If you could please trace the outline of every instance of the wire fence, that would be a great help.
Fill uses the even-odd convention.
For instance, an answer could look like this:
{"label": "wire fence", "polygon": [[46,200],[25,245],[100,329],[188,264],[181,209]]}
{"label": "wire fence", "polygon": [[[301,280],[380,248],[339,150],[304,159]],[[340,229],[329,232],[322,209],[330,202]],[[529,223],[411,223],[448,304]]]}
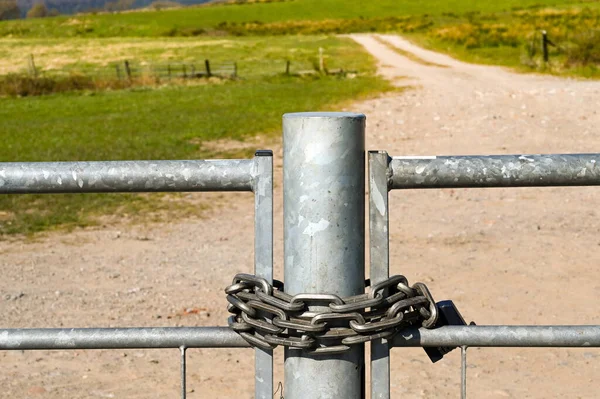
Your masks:
{"label": "wire fence", "polygon": [[47,69],[35,62],[34,56],[30,55],[27,59],[27,68],[23,71],[31,77],[62,77],[78,75],[100,79],[130,80],[144,78],[150,78],[163,80],[180,79],[220,78],[225,79],[251,79],[278,75],[303,76],[322,74],[333,75],[339,75],[356,74],[356,71],[337,66],[330,68],[323,61],[274,59],[257,59],[240,61],[228,60],[214,60],[206,59],[202,60],[163,62],[152,62],[125,60],[114,62],[104,66],[75,64],[63,69]]}
{"label": "wire fence", "polygon": [[600,62],[600,30],[596,29],[586,31],[574,32],[570,34],[554,35],[545,30],[536,31],[532,33],[529,42],[526,47],[526,58],[522,61],[526,64],[533,67],[539,64],[545,66],[550,64],[552,60],[558,58],[564,63],[570,65],[578,65],[582,66],[591,65],[598,65]]}

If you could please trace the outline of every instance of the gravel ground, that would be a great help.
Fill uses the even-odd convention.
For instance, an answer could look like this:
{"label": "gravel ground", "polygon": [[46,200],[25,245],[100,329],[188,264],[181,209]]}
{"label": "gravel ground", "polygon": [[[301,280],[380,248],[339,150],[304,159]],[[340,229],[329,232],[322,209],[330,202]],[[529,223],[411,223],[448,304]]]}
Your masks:
{"label": "gravel ground", "polygon": [[[535,188],[527,189],[465,189],[391,192],[391,272],[427,283],[436,299],[454,299],[465,317],[480,324],[600,324],[594,301],[600,292],[596,266],[600,260],[600,226],[594,188]],[[225,203],[201,219],[149,225],[112,224],[108,227],[63,234],[53,233],[34,241],[0,241],[0,326],[6,327],[198,326],[223,325],[227,322],[223,289],[236,272],[252,272],[253,203],[251,194],[192,195]],[[384,149],[393,155],[433,155],[600,152],[599,117],[600,83],[512,73],[500,68],[470,65],[417,47],[396,36],[380,35],[389,47],[369,35],[356,35],[352,37],[381,61],[381,73],[401,86],[412,86],[403,93],[354,104],[347,109],[367,114],[368,149]],[[0,398],[161,398],[178,396],[178,350],[172,350],[68,351],[0,352]],[[476,398],[596,398],[599,390],[600,350],[593,349],[473,349],[469,350],[469,396]],[[188,350],[188,397],[252,398],[253,356],[250,350]],[[458,397],[460,375],[458,350],[433,366],[420,348],[394,350],[392,358],[392,390],[395,397]],[[282,278],[282,224],[281,183],[276,183],[275,222],[275,277]],[[396,46],[443,67],[418,64],[392,51],[389,46]],[[276,175],[281,182],[281,142],[263,143],[276,151]],[[276,365],[282,365],[282,352],[276,351]],[[276,382],[282,379],[282,369],[276,368]]]}

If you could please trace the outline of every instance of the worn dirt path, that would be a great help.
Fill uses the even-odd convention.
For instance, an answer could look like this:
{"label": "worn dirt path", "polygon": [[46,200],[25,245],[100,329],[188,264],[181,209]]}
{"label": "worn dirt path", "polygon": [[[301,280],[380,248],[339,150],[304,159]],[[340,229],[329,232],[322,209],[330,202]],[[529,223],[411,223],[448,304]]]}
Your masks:
{"label": "worn dirt path", "polygon": [[[600,226],[597,188],[534,188],[530,189],[487,189],[392,192],[391,205],[391,271],[428,284],[436,299],[453,298],[465,317],[480,324],[600,324],[595,300],[600,293]],[[252,195],[230,194],[224,207],[213,211],[204,219],[145,226],[125,226],[51,235],[35,243],[0,242],[0,327],[25,327],[225,325],[226,313],[222,289],[236,272],[252,270]],[[386,46],[370,35],[351,36],[381,61],[381,73],[400,84],[415,87],[402,93],[356,104],[348,109],[368,115],[368,149],[384,149],[393,155],[424,155],[581,152],[600,152],[600,82],[566,80],[545,76],[519,75],[499,68],[469,65],[417,47],[396,36],[380,36]],[[0,398],[161,398],[178,396],[178,351],[129,351],[0,352]],[[469,350],[469,396],[475,398],[595,398],[599,389],[600,351],[593,349],[474,349]],[[188,364],[189,398],[252,398],[252,353],[248,350],[190,350]],[[457,398],[459,391],[459,355],[457,351],[433,366],[420,349],[394,349],[392,363],[394,397]],[[275,276],[282,278],[281,183],[276,185]],[[390,47],[397,46],[439,66],[427,66],[395,53]],[[264,144],[275,149],[280,163],[280,142]],[[185,308],[198,308],[197,314],[185,314]]]}

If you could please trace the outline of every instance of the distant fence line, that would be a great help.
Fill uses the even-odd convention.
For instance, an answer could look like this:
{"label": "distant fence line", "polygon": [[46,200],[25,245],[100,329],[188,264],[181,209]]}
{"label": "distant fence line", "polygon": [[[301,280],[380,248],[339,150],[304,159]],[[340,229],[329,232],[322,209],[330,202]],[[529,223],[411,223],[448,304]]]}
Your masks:
{"label": "distant fence line", "polygon": [[19,72],[0,75],[0,97],[9,96],[34,96],[62,92],[88,90],[117,90],[137,86],[152,86],[172,83],[179,84],[186,82],[210,82],[213,78],[219,81],[230,80],[257,80],[280,76],[295,77],[314,76],[315,78],[332,75],[344,78],[354,78],[359,72],[340,68],[333,69],[326,66],[321,57],[318,62],[311,60],[260,59],[256,60],[244,60],[241,64],[235,61],[213,61],[209,60],[197,61],[148,63],[144,62],[118,61],[103,66],[77,65],[72,64],[55,69],[45,69],[36,64],[32,54],[27,59],[26,67]]}
{"label": "distant fence line", "polygon": [[293,76],[303,76],[320,74],[331,75],[341,75],[354,74],[358,72],[340,68],[330,69],[326,68],[322,60],[316,65],[308,61],[292,61],[283,59],[273,60],[260,60],[244,62],[240,71],[238,61],[212,61],[208,59],[201,61],[179,61],[155,63],[135,62],[128,60],[121,61],[101,67],[83,67],[58,70],[44,70],[37,65],[32,54],[27,59],[27,74],[31,77],[37,78],[41,75],[57,75],[74,74],[107,79],[128,80],[146,77],[161,79],[197,79],[214,77],[224,79],[248,78],[264,76],[284,75]]}
{"label": "distant fence line", "polygon": [[207,59],[202,63],[193,62],[185,63],[171,63],[143,65],[136,67],[132,66],[128,60],[114,65],[115,74],[117,79],[131,79],[136,76],[150,75],[154,77],[171,79],[172,78],[188,79],[216,77],[236,79],[238,76],[237,62],[230,62],[212,63]]}

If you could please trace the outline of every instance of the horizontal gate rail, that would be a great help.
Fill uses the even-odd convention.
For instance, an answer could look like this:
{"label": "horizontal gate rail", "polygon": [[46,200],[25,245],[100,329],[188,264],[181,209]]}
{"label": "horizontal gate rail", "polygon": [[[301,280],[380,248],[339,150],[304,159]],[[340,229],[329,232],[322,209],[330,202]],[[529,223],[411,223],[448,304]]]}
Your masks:
{"label": "horizontal gate rail", "polygon": [[154,327],[150,328],[73,328],[63,329],[57,328],[21,329],[0,329],[0,350],[58,350],[81,349],[160,349],[185,347],[186,348],[232,348],[249,347],[248,343],[235,332],[228,327]]}
{"label": "horizontal gate rail", "polygon": [[[126,349],[207,348],[245,348],[251,346],[229,327],[155,327],[153,328],[82,328],[54,329],[50,328],[28,329],[0,329],[0,350],[17,350]],[[462,346],[477,347],[600,347],[600,325],[580,326],[516,326],[446,326],[435,329],[411,328],[404,329],[395,336],[391,344],[394,347],[458,347]]]}
{"label": "horizontal gate rail", "polygon": [[502,326],[446,326],[431,330],[425,329],[409,329],[403,330],[395,336],[392,346],[397,347],[419,346],[428,347],[458,347],[462,346],[477,347],[600,347],[600,326],[596,325],[584,326],[579,325],[575,326],[516,326],[504,325]]}
{"label": "horizontal gate rail", "polygon": [[393,157],[390,164],[391,179],[390,184],[390,189],[461,188],[554,186],[585,186],[600,185],[600,154],[553,154],[549,155],[513,155],[479,156],[399,157]]}
{"label": "horizontal gate rail", "polygon": [[0,163],[0,194],[52,193],[154,192],[252,191],[254,174],[255,160],[162,160],[160,161],[108,161],[86,162],[22,162]]}

